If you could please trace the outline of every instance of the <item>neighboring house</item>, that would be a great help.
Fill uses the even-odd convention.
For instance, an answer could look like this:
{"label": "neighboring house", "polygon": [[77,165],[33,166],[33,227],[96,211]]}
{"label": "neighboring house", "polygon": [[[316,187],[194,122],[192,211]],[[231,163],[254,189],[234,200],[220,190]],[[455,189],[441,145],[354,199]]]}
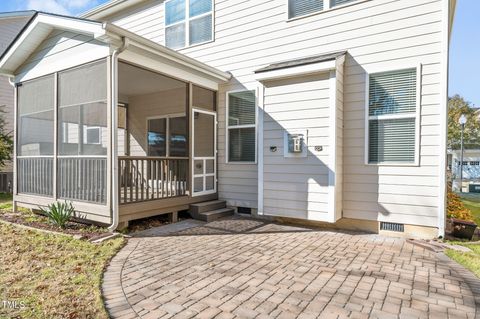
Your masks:
{"label": "neighboring house", "polygon": [[[480,181],[480,149],[464,149],[463,166],[463,179],[467,181]],[[448,160],[449,168],[452,172],[452,178],[456,179],[460,178],[461,160],[461,150],[450,150],[448,153]]]}
{"label": "neighboring house", "polygon": [[[24,12],[0,13],[0,56],[7,49],[10,44],[27,23],[34,13],[30,11],[26,11]],[[6,126],[4,129],[8,132],[13,132],[14,128],[13,108],[14,106],[14,91],[13,87],[9,82],[7,77],[0,76],[0,111],[2,111],[1,116],[4,117]],[[13,189],[13,165],[11,162],[7,162],[5,166],[0,168],[0,192],[11,192]]]}
{"label": "neighboring house", "polygon": [[202,0],[116,0],[104,4],[77,18],[37,13],[28,27],[0,60],[0,72],[11,76],[16,83],[18,95],[16,161],[17,173],[14,200],[17,205],[36,208],[56,200],[71,200],[84,219],[118,226],[134,219],[191,208],[199,217],[229,213],[221,200],[241,212],[259,217],[293,221],[329,223],[335,226],[376,232],[399,231],[407,236],[434,237],[444,234],[445,221],[447,82],[449,40],[455,7],[454,0],[331,0],[317,1],[295,0],[224,1]]}

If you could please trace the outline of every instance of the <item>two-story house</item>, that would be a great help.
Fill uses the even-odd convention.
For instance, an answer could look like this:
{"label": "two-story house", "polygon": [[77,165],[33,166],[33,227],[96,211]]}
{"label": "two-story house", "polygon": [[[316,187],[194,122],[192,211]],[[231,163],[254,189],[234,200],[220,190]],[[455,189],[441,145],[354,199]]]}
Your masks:
{"label": "two-story house", "polygon": [[200,218],[207,219],[228,214],[232,209],[262,218],[321,223],[376,232],[396,232],[410,236],[433,237],[444,235],[448,64],[449,42],[455,6],[455,0],[261,0],[255,1],[207,0],[114,0],[95,8],[78,18],[38,13],[0,60],[0,72],[16,83],[16,170],[14,200],[17,205],[35,208],[59,200],[71,200],[83,219],[121,227],[130,220],[189,209]]}

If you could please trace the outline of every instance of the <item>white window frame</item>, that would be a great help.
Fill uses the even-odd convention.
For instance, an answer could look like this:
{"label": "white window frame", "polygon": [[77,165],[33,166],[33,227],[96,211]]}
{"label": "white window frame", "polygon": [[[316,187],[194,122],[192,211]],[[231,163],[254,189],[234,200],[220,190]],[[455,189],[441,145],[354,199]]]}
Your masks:
{"label": "white window frame", "polygon": [[[148,147],[149,149],[148,140],[149,122],[150,120],[161,119],[165,119],[166,121],[166,153],[165,157],[171,157],[170,154],[170,119],[173,118],[186,117],[186,113],[173,113],[175,114],[171,114],[156,116],[147,117],[146,120],[146,135],[145,133],[147,152],[147,156],[151,156],[149,155],[148,154]],[[187,155],[188,153],[188,144],[187,146]]]}
{"label": "white window frame", "polygon": [[347,3],[340,5],[335,6],[331,6],[331,0],[323,0],[323,10],[318,11],[303,15],[294,17],[290,17],[289,14],[289,5],[290,1],[295,1],[293,0],[285,0],[286,2],[286,20],[287,22],[309,17],[326,12],[343,8],[369,1],[372,1],[370,0],[358,0]]}
{"label": "white window frame", "polygon": [[[365,83],[365,110],[364,117],[365,121],[364,125],[365,129],[364,154],[364,164],[370,166],[419,166],[420,162],[420,149],[421,105],[421,91],[422,85],[421,81],[422,77],[422,64],[402,64],[386,68],[370,68],[366,70]],[[377,115],[369,116],[369,89],[370,75],[379,73],[400,71],[409,69],[416,69],[416,80],[417,84],[416,91],[416,109],[414,113],[405,113],[393,114]],[[391,162],[373,163],[369,162],[369,132],[370,120],[404,119],[405,118],[415,118],[415,154],[413,162]]]}
{"label": "white window frame", "polygon": [[[233,164],[246,165],[257,164],[258,144],[258,97],[259,95],[258,88],[250,89],[245,89],[226,91],[226,114],[225,118],[226,138],[225,150],[226,156],[225,162],[228,164]],[[237,125],[233,126],[229,125],[229,94],[233,93],[244,92],[246,91],[253,91],[255,95],[255,124]],[[255,128],[255,152],[254,161],[229,161],[229,129],[240,129],[242,128]]]}
{"label": "white window frame", "polygon": [[[166,0],[164,3],[164,45],[167,46],[166,43],[166,28],[174,26],[185,22],[185,46],[176,48],[170,48],[174,50],[179,50],[204,44],[214,42],[215,28],[215,5],[214,0],[211,0],[212,10],[208,12],[192,17],[189,16],[190,10],[189,12],[190,0],[184,0],[186,5],[185,10],[185,19],[174,23],[167,26],[167,22],[166,5],[169,2],[174,0]],[[211,39],[203,42],[197,43],[191,45],[189,44],[190,36],[190,21],[195,20],[201,18],[211,14],[212,18],[212,22]]]}

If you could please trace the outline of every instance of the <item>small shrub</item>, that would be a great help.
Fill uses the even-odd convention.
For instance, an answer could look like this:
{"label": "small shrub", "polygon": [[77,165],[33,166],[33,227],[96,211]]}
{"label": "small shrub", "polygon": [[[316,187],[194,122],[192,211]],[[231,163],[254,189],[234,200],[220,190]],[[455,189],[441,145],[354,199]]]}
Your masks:
{"label": "small shrub", "polygon": [[39,208],[44,213],[52,223],[61,228],[65,228],[66,224],[74,215],[75,210],[71,202],[65,202],[63,203],[59,202],[53,203],[55,204],[48,205],[48,209]]}
{"label": "small shrub", "polygon": [[474,219],[472,214],[470,210],[465,207],[459,196],[452,191],[449,186],[447,193],[447,218],[453,218],[462,220],[467,221],[473,221]]}

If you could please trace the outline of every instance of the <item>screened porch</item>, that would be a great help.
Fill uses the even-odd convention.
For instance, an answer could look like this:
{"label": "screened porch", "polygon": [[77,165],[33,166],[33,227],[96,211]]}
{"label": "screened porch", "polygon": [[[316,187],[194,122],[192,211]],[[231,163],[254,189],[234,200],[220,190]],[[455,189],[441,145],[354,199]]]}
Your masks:
{"label": "screened porch", "polygon": [[216,117],[217,92],[219,85],[228,82],[232,75],[193,59],[111,24],[39,12],[29,23],[27,27],[0,59],[0,74],[7,75],[15,86],[15,98],[14,205],[38,209],[57,201],[71,201],[81,219],[117,227],[119,223],[148,216],[187,209],[189,204],[217,198]]}
{"label": "screened porch", "polygon": [[[135,219],[137,214],[150,215],[170,209],[179,210],[194,202],[216,197],[216,92],[124,61],[118,61],[118,92],[116,109],[109,108],[108,63],[107,58],[22,83],[17,86],[18,107],[17,160],[17,192],[19,196],[38,196],[54,200],[69,201],[92,210],[96,206],[109,206],[112,199],[118,201],[120,214],[125,210],[128,220]],[[116,185],[117,199],[109,196],[110,188]],[[115,170],[113,161],[116,161],[117,181],[112,183],[112,175]]]}
{"label": "screened porch", "polygon": [[[216,92],[145,69],[125,62],[119,62],[118,98],[119,102],[118,117],[118,133],[119,201],[120,205],[170,198],[210,193],[215,193],[215,127]],[[193,163],[193,178],[190,171]],[[191,152],[195,159],[191,161]]]}

